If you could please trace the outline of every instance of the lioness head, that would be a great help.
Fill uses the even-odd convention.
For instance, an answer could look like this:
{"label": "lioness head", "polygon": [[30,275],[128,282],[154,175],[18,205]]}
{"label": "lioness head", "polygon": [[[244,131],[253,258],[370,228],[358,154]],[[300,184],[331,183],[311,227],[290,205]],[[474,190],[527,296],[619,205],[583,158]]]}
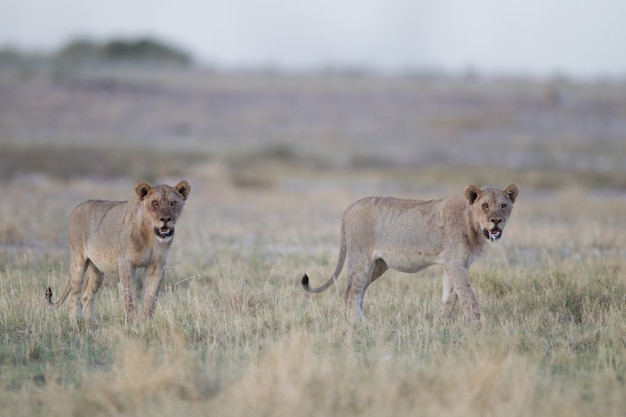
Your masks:
{"label": "lioness head", "polygon": [[185,201],[188,197],[190,192],[190,186],[188,182],[183,180],[173,187],[165,184],[153,186],[145,182],[141,182],[136,185],[135,191],[139,200],[143,206],[143,211],[151,225],[158,241],[166,243],[171,241],[173,237],[175,228],[175,224],[182,211]]}
{"label": "lioness head", "polygon": [[504,227],[509,216],[512,210],[512,207],[519,193],[519,189],[516,185],[510,184],[503,190],[485,187],[480,188],[474,185],[469,185],[465,190],[465,196],[470,206],[475,221],[477,221],[484,236],[492,242],[496,242],[501,238]]}

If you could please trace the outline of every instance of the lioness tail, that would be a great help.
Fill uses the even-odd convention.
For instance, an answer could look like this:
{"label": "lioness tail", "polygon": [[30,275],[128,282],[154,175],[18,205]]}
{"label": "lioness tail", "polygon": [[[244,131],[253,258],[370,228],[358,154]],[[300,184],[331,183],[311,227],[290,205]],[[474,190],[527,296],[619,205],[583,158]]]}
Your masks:
{"label": "lioness tail", "polygon": [[68,284],[65,289],[64,292],[58,301],[54,302],[52,301],[53,293],[50,286],[48,288],[45,293],[45,297],[47,302],[49,306],[57,307],[61,305],[65,300],[69,294],[71,289],[69,283]]}
{"label": "lioness tail", "polygon": [[305,291],[312,293],[318,293],[322,292],[332,285],[336,280],[337,277],[334,275],[323,285],[320,287],[315,288],[311,288],[309,285],[309,278],[306,272],[302,278],[301,283]]}
{"label": "lioness tail", "polygon": [[344,221],[342,221],[341,230],[341,241],[339,257],[338,263],[336,269],[334,273],[325,284],[317,288],[311,288],[309,285],[309,278],[306,272],[302,278],[301,283],[305,291],[312,293],[318,293],[324,291],[334,283],[340,274],[344,264],[346,256],[346,247],[345,230]]}

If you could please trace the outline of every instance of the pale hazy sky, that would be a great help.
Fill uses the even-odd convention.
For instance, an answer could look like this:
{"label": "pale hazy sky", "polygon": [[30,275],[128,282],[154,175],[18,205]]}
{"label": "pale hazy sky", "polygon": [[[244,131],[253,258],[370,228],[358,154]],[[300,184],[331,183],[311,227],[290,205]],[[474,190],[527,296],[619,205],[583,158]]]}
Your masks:
{"label": "pale hazy sky", "polygon": [[185,48],[202,61],[220,66],[272,66],[290,69],[303,69],[330,66],[361,66],[388,71],[401,71],[409,69],[440,69],[457,72],[472,68],[478,72],[549,76],[558,73],[576,77],[605,77],[626,78],[626,0],[261,0],[0,0],[0,46],[11,46],[34,50],[55,49],[70,39],[83,35],[101,41],[114,36],[155,36]]}

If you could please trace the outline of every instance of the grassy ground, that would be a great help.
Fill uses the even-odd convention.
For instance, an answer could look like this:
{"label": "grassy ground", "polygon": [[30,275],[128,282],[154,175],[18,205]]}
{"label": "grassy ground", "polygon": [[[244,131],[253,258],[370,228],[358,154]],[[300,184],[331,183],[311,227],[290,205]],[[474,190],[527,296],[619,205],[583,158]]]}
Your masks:
{"label": "grassy ground", "polygon": [[[557,123],[576,118],[576,110],[599,122],[583,133],[552,127],[544,134],[556,138],[543,148],[540,139],[495,139],[503,115],[511,123],[514,98],[521,100],[521,113],[531,111],[524,88],[519,95],[493,87],[484,97],[471,87],[422,86],[415,97],[392,82],[386,87],[359,79],[342,84],[335,80],[312,93],[292,80],[262,84],[227,79],[197,87],[220,92],[227,104],[235,97],[264,101],[269,91],[275,92],[269,113],[284,114],[281,99],[295,88],[314,97],[304,102],[337,124],[325,124],[314,117],[309,130],[340,126],[353,116],[327,114],[314,101],[329,94],[346,106],[359,90],[367,97],[388,97],[372,107],[373,114],[391,116],[384,107],[425,94],[434,101],[429,127],[441,141],[449,131],[463,138],[475,136],[477,125],[491,141],[477,145],[476,162],[455,165],[460,150],[439,154],[440,163],[420,165],[417,160],[391,163],[402,151],[399,136],[389,143],[389,153],[362,137],[362,148],[352,144],[354,131],[345,131],[336,144],[309,145],[296,139],[239,147],[207,147],[183,138],[180,149],[161,137],[166,145],[145,153],[147,142],[123,144],[122,138],[101,149],[67,118],[68,127],[14,119],[44,104],[26,99],[42,85],[26,83],[25,92],[0,81],[0,88],[13,94],[14,107],[0,107],[0,120],[10,121],[0,133],[5,140],[1,159],[21,162],[1,171],[0,231],[0,415],[25,416],[296,415],[550,416],[621,416],[626,406],[626,293],[623,177],[619,89],[594,89],[587,95],[585,86],[573,86],[563,100],[590,97],[571,112],[562,106],[548,119]],[[337,262],[339,225],[343,208],[360,197],[382,194],[426,199],[451,196],[472,181],[501,187],[515,181],[522,191],[500,244],[490,246],[469,272],[483,310],[483,329],[469,327],[458,308],[450,321],[439,320],[442,268],[435,266],[414,276],[390,271],[369,289],[364,303],[368,324],[351,328],[344,319],[343,292],[348,282],[344,272],[335,286],[319,296],[304,293],[298,283],[306,271],[315,285],[327,279]],[[59,295],[66,283],[69,256],[65,229],[70,208],[87,198],[126,199],[132,195],[135,182],[146,179],[174,183],[184,177],[191,182],[192,192],[179,224],[154,320],[126,326],[114,281],[99,292],[95,305],[100,325],[69,322],[67,304],[56,310],[46,307],[43,294],[48,285]],[[79,111],[90,102],[84,95],[89,89],[105,90],[103,123],[112,123],[109,90],[128,84],[82,84],[78,84]],[[491,164],[490,142],[505,160],[521,148],[547,158],[526,169],[515,161]],[[48,126],[50,132],[68,132],[67,141],[34,139],[22,144],[19,134],[31,137]],[[467,101],[480,106],[480,97],[502,103],[499,114],[466,109]],[[267,116],[241,111],[243,125],[266,126]],[[124,101],[157,93],[150,85],[124,91]],[[161,109],[160,99],[184,103],[177,89],[144,104]],[[62,87],[42,86],[65,109]],[[589,116],[590,103],[604,103],[609,115]],[[81,171],[80,157],[91,158],[98,169]],[[397,122],[404,130],[408,119],[401,115],[386,124],[388,130]],[[607,139],[592,152],[590,137]],[[140,116],[133,128],[140,133],[147,129]],[[408,155],[420,146],[405,138]],[[139,167],[131,168],[133,152],[140,152]],[[530,117],[531,125],[549,122]]]}
{"label": "grassy ground", "polygon": [[[346,177],[321,190],[244,189],[209,180],[192,182],[193,192],[181,221],[156,315],[153,321],[126,328],[115,287],[103,288],[96,303],[101,325],[71,324],[66,305],[55,311],[44,306],[43,291],[50,284],[59,294],[68,278],[63,215],[75,203],[95,191],[104,196],[126,196],[133,184],[125,181],[95,186],[89,181],[60,182],[40,179],[24,197],[24,187],[3,186],[2,218],[6,230],[10,211],[18,211],[16,232],[3,232],[15,243],[3,249],[0,276],[0,370],[1,409],[4,415],[169,415],[174,412],[190,415],[381,415],[535,415],[621,415],[625,405],[626,343],[624,256],[626,244],[622,231],[624,200],[616,196],[581,202],[586,193],[574,191],[555,193],[549,198],[523,189],[502,243],[489,248],[483,260],[473,266],[470,274],[485,313],[482,331],[467,326],[459,310],[449,323],[438,320],[441,267],[435,267],[415,276],[391,272],[369,290],[366,302],[367,326],[352,328],[344,322],[342,293],[346,285],[345,276],[326,294],[311,296],[300,289],[298,281],[305,270],[316,283],[326,279],[333,270],[337,255],[339,218],[345,204],[359,195]],[[17,206],[26,197],[43,203]]]}

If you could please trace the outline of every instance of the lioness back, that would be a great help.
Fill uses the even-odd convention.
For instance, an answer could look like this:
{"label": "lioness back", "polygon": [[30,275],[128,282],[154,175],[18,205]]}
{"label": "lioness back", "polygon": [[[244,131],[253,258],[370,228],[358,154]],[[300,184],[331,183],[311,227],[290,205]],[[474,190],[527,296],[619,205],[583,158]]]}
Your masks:
{"label": "lioness back", "polygon": [[116,273],[118,266],[118,247],[123,225],[122,221],[126,202],[122,201],[89,200],[80,204],[71,212],[68,227],[68,235],[71,249],[75,251],[84,251],[87,257],[93,261],[100,271],[107,273]]}
{"label": "lioness back", "polygon": [[369,197],[358,201],[347,208],[344,214],[345,229],[351,231],[346,236],[347,242],[356,242],[360,245],[370,244],[380,250],[396,250],[399,246],[424,247],[430,249],[441,246],[441,229],[443,225],[443,212],[441,208],[443,200],[413,200],[388,197]]}

